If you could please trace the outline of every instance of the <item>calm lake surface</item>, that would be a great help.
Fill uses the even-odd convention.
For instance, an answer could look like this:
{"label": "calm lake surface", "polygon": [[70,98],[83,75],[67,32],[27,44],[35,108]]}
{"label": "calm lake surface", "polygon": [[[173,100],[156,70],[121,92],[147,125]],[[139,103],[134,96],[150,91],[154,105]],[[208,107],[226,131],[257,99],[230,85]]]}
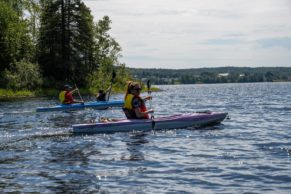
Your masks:
{"label": "calm lake surface", "polygon": [[[164,91],[152,93],[155,116],[199,111],[206,110],[228,112],[230,119],[226,119],[221,125],[199,129],[182,129],[141,133],[126,133],[79,135],[72,134],[71,124],[88,122],[96,120],[100,117],[112,117],[117,118],[124,117],[122,111],[117,108],[106,110],[87,110],[71,112],[58,112],[36,113],[35,108],[39,106],[51,106],[57,103],[56,99],[37,99],[0,103],[0,193],[18,192],[25,193],[178,193],[291,193],[291,83],[256,83],[249,84],[180,85],[158,86]],[[122,95],[114,95],[111,99],[122,99]]]}

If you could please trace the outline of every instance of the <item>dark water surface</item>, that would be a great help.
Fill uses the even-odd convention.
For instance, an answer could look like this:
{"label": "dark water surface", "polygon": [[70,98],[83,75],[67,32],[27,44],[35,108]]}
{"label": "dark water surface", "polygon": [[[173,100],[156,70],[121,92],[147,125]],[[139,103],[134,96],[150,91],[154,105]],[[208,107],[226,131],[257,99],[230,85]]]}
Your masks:
{"label": "dark water surface", "polygon": [[[75,135],[71,133],[71,124],[89,122],[100,117],[108,117],[121,118],[123,114],[120,109],[99,110],[89,110],[70,112],[58,112],[36,113],[35,108],[39,106],[47,106],[56,104],[55,100],[40,99],[0,103],[0,193],[18,192],[23,193],[174,193],[291,193],[291,83],[258,83],[256,84],[228,84],[161,86],[162,92],[153,93],[153,106],[156,111],[154,116],[191,112],[203,110],[222,111],[229,113],[230,119],[224,121],[221,125],[195,130],[184,129],[152,132],[148,133],[124,133],[85,135]],[[121,99],[123,95],[116,95],[114,99]]]}

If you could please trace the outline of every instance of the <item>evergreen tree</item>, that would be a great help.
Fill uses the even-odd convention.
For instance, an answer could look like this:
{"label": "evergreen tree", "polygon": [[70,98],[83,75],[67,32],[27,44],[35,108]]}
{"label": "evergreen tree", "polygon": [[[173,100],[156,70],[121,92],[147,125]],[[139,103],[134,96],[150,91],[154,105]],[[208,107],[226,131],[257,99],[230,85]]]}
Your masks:
{"label": "evergreen tree", "polygon": [[[103,86],[110,84],[111,77],[113,69],[118,73],[116,80],[122,82],[130,76],[124,64],[120,64],[118,60],[121,55],[121,48],[117,42],[109,34],[111,21],[108,16],[104,16],[97,24],[93,24],[93,18],[88,7],[80,0],[0,0],[0,86],[15,89],[36,89],[42,82],[44,87],[53,87],[61,85],[65,82],[76,83],[80,86],[89,86],[103,83]],[[29,83],[28,77],[33,77],[32,83]],[[19,80],[27,80],[19,85]],[[98,74],[98,78],[94,77]],[[41,70],[41,77],[39,73]]]}
{"label": "evergreen tree", "polygon": [[81,0],[55,0],[53,1],[42,1],[41,4],[43,8],[40,20],[40,29],[39,48],[40,52],[38,57],[41,68],[45,77],[50,80],[49,85],[53,85],[52,82],[57,81],[62,82],[66,81],[71,82],[77,82],[82,85],[85,85],[85,79],[93,62],[93,47],[94,43],[93,38],[93,18],[89,10]]}

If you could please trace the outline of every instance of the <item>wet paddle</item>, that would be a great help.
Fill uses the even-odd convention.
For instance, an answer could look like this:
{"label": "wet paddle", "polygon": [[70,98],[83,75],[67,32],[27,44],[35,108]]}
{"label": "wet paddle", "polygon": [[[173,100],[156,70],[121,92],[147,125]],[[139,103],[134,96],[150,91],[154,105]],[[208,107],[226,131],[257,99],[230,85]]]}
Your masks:
{"label": "wet paddle", "polygon": [[75,89],[76,87],[80,100],[81,98],[82,103],[84,103],[84,101],[80,93],[79,89],[75,83]]}
{"label": "wet paddle", "polygon": [[115,82],[116,73],[113,69],[111,80],[110,86],[108,94],[107,100],[108,102],[111,94],[111,92],[112,87],[114,80]]}
{"label": "wet paddle", "polygon": [[[151,96],[151,89],[150,91],[151,86],[150,79],[149,81],[148,79],[147,84],[148,95]],[[152,107],[151,98],[149,101],[150,109],[152,109]]]}
{"label": "wet paddle", "polygon": [[[147,82],[147,85],[148,95],[151,96],[151,84],[149,79]],[[152,128],[154,129],[155,124],[154,119],[154,112],[151,113],[151,118],[153,122],[152,123]],[[152,109],[152,99],[149,100],[150,109]]]}
{"label": "wet paddle", "polygon": [[[151,86],[150,79],[149,81],[148,79],[147,84],[148,95],[151,96],[151,89],[150,91]],[[155,126],[154,116],[154,112],[151,113],[152,126],[152,130],[154,130]],[[149,101],[150,109],[152,109],[152,107],[151,98]]]}

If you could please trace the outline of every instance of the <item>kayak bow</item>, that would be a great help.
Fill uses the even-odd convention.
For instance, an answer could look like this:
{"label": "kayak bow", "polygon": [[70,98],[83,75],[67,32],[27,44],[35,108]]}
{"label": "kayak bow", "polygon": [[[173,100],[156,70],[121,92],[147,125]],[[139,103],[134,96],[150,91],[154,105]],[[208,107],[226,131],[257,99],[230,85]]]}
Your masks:
{"label": "kayak bow", "polygon": [[216,112],[198,112],[194,113],[182,114],[177,115],[160,117],[154,119],[155,124],[153,129],[152,126],[153,119],[124,119],[116,121],[102,122],[82,124],[78,124],[72,125],[74,133],[110,133],[119,132],[142,131],[146,131],[168,129],[175,129],[191,127],[200,127],[218,124],[223,121],[226,117],[228,113]]}

